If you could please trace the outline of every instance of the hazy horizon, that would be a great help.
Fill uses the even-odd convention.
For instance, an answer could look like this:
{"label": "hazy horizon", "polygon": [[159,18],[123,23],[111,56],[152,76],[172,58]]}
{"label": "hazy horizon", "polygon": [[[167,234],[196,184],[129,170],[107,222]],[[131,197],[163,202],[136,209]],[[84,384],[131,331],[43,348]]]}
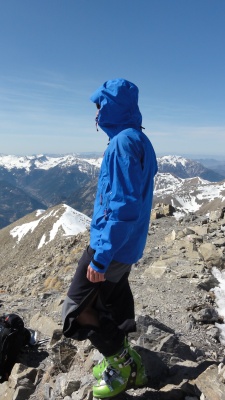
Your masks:
{"label": "hazy horizon", "polygon": [[[102,157],[103,153],[99,151],[89,151],[87,152],[83,151],[85,152],[81,152],[51,153],[52,152],[40,153],[38,152],[30,154],[22,154],[4,153],[0,153],[0,156],[10,156],[23,157],[44,156],[49,156],[54,157],[70,155],[76,155],[80,156],[85,155],[89,157],[94,156],[98,157]],[[196,159],[214,159],[218,161],[224,161],[225,163],[225,152],[224,155],[213,154],[209,154],[197,153],[199,154],[175,153],[161,152],[156,154],[157,157],[170,156],[180,156],[185,158]]]}

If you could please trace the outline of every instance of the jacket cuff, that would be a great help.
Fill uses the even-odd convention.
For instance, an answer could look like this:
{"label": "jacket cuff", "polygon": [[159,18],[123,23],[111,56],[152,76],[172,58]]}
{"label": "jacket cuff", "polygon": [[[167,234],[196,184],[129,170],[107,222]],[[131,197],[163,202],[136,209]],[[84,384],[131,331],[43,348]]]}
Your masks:
{"label": "jacket cuff", "polygon": [[90,266],[96,271],[100,273],[102,273],[106,272],[107,268],[108,267],[103,266],[103,265],[93,259],[92,260],[90,263]]}

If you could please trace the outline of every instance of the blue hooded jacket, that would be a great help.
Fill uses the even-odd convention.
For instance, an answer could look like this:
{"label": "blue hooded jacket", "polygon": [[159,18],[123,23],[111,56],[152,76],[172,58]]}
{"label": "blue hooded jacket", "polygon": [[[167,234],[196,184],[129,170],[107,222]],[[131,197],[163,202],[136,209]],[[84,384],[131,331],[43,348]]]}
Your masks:
{"label": "blue hooded jacket", "polygon": [[98,124],[111,140],[103,157],[98,183],[90,234],[90,245],[95,251],[94,257],[90,265],[96,271],[104,273],[112,260],[128,264],[136,263],[142,256],[146,241],[149,225],[153,194],[154,178],[157,171],[157,163],[154,150],[150,141],[141,129],[142,117],[138,105],[138,88],[132,83],[122,78],[105,82],[91,97],[92,101],[100,106],[98,117]]}

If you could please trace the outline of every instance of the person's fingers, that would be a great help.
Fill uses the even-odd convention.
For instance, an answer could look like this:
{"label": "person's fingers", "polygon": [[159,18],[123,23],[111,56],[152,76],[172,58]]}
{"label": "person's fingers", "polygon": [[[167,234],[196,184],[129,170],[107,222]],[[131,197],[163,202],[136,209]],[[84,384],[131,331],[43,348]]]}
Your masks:
{"label": "person's fingers", "polygon": [[105,280],[104,275],[105,274],[99,273],[98,272],[98,277],[99,281],[104,281]]}
{"label": "person's fingers", "polygon": [[88,266],[87,273],[87,279],[94,283],[97,282],[105,281],[105,279],[104,275],[105,274],[99,273],[96,271],[90,266]]}
{"label": "person's fingers", "polygon": [[94,281],[92,275],[92,271],[93,271],[90,267],[90,265],[87,270],[87,279],[91,281],[92,283]]}

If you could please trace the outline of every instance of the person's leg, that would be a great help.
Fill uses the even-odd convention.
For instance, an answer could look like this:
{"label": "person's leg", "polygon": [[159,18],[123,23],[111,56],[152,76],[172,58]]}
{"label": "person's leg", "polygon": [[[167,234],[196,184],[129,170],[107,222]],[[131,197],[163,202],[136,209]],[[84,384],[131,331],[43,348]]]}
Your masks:
{"label": "person's leg", "polygon": [[88,280],[86,276],[87,268],[93,256],[94,252],[89,246],[78,262],[78,266],[68,292],[67,297],[64,302],[62,315],[64,321],[63,332],[65,336],[79,340],[83,340],[89,338],[95,347],[104,354],[111,354],[119,349],[124,337],[124,333],[118,329],[117,324],[112,321],[111,311],[108,305],[108,299],[112,294],[117,283],[108,281],[97,283],[93,283]]}
{"label": "person's leg", "polygon": [[[113,396],[133,385],[139,386],[143,381],[144,371],[139,355],[131,354],[128,343],[125,340],[126,332],[134,330],[134,306],[133,297],[129,286],[128,279],[129,273],[124,273],[117,282],[111,282],[107,280],[98,284],[94,284],[87,280],[86,276],[86,272],[92,256],[90,250],[84,253],[79,262],[78,267],[64,303],[63,312],[64,324],[63,331],[65,336],[79,340],[89,339],[94,346],[105,356],[106,362],[102,372],[103,377],[93,389],[95,397],[103,398]],[[132,320],[133,329],[127,328],[126,322]]]}
{"label": "person's leg", "polygon": [[[131,291],[128,278],[129,278],[129,272],[125,272],[121,278],[116,284],[113,290],[107,300],[107,303],[110,304],[113,319],[117,324],[119,326],[125,326],[122,328],[126,333],[131,332],[136,330],[135,317],[134,301],[132,291]],[[105,288],[101,293],[101,297],[104,302]]]}
{"label": "person's leg", "polygon": [[93,306],[94,312],[97,311],[99,328],[97,332],[93,333],[90,339],[95,347],[105,356],[108,356],[114,354],[121,349],[125,337],[128,333],[136,330],[136,326],[134,314],[134,302],[133,297],[128,280],[129,273],[125,273],[118,282],[114,283],[114,282],[105,281],[101,286],[96,300]]}
{"label": "person's leg", "polygon": [[94,307],[93,306],[93,305],[96,300],[98,293],[97,293],[91,298],[90,302],[84,310],[80,313],[76,319],[78,324],[82,326],[85,326],[90,325],[97,328],[99,327],[99,317],[98,313]]}
{"label": "person's leg", "polygon": [[98,327],[98,314],[92,310],[92,305],[98,295],[99,285],[98,283],[92,283],[86,278],[87,268],[90,263],[93,256],[94,252],[89,246],[84,252],[79,262],[63,305],[62,314],[62,318],[64,323],[63,328],[63,332],[66,337],[82,340],[86,339],[91,326],[92,327]]}
{"label": "person's leg", "polygon": [[[92,343],[99,349],[104,356],[104,360],[93,368],[93,376],[99,380],[97,384],[93,386],[93,391],[94,397],[99,398],[112,397],[132,387],[136,387],[143,386],[147,381],[143,364],[140,356],[135,350],[130,347],[126,337],[128,333],[136,330],[134,310],[134,302],[128,279],[129,273],[127,271],[115,285],[110,294],[107,285],[103,287],[98,298],[107,307],[111,310],[112,319],[108,320],[107,316],[99,319],[100,324],[104,324],[101,328],[101,334],[107,338],[111,337],[111,343],[107,342],[101,340],[98,334],[95,338],[94,334],[91,339]],[[101,341],[101,346],[98,342],[99,338]],[[96,307],[99,305],[97,301]]]}

